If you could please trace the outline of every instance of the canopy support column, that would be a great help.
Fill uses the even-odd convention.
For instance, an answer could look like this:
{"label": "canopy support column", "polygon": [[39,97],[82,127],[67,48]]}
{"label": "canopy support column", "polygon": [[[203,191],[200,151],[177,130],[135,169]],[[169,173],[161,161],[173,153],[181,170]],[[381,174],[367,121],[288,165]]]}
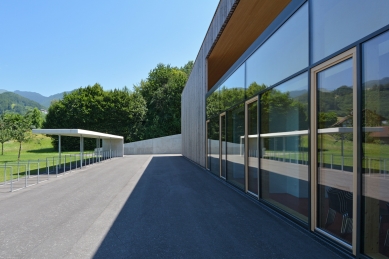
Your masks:
{"label": "canopy support column", "polygon": [[84,143],[84,139],[82,135],[80,137],[80,164],[81,162],[80,168],[82,168],[83,163],[83,159]]}
{"label": "canopy support column", "polygon": [[59,160],[59,169],[61,169],[61,135],[58,135],[59,139],[58,140],[58,146]]}

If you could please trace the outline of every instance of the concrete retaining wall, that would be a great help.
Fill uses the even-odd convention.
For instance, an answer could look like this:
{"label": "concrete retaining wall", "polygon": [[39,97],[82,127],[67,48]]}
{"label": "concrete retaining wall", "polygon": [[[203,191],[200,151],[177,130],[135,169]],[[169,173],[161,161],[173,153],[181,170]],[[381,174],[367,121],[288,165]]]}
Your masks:
{"label": "concrete retaining wall", "polygon": [[129,143],[124,143],[124,155],[145,154],[182,154],[182,138],[181,134],[176,134],[178,135],[173,135],[164,137],[140,141]]}

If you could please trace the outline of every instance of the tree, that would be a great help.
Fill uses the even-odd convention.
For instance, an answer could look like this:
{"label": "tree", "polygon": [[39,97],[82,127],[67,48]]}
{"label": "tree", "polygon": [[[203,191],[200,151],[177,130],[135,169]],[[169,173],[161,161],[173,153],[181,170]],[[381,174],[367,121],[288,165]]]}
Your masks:
{"label": "tree", "polygon": [[34,108],[27,111],[26,116],[30,121],[32,126],[36,128],[41,128],[44,120],[41,112],[38,108]]}
{"label": "tree", "polygon": [[7,120],[9,123],[11,131],[11,138],[20,143],[19,144],[18,160],[20,160],[21,149],[22,147],[22,143],[27,142],[31,137],[31,122],[29,117],[25,115],[26,116],[23,116],[19,114],[8,114],[7,116]]}
{"label": "tree", "polygon": [[4,143],[10,140],[11,140],[11,132],[9,124],[6,119],[3,113],[0,117],[0,142],[2,146],[1,155],[3,155],[4,154],[3,149],[4,151],[4,146],[3,148]]}
{"label": "tree", "polygon": [[[63,99],[52,103],[48,110],[44,127],[53,129],[64,128],[76,128],[101,132],[123,136],[126,142],[137,140],[142,133],[141,125],[144,120],[147,111],[145,102],[142,96],[138,93],[132,93],[126,87],[121,90],[116,89],[111,91],[105,91],[97,82],[95,85],[77,89],[71,93],[65,94]],[[64,137],[61,140],[61,145],[64,150],[79,150],[79,142],[78,138]],[[95,147],[95,140],[91,139],[86,139],[84,145],[87,150]],[[52,139],[55,149],[58,147],[58,137],[53,136]]]}
{"label": "tree", "polygon": [[146,117],[142,125],[143,136],[136,140],[153,138],[177,134],[181,133],[181,94],[184,88],[193,66],[193,62],[189,61],[184,67],[179,68],[169,66],[171,65],[158,64],[157,67],[151,70],[146,80],[142,80],[139,85],[134,86],[134,91],[142,96],[146,103],[147,107],[147,112]]}

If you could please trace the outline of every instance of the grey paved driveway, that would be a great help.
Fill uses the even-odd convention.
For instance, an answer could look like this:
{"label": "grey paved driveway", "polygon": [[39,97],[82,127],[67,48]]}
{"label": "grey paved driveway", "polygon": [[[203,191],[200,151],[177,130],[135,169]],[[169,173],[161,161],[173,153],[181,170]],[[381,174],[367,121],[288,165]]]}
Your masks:
{"label": "grey paved driveway", "polygon": [[14,193],[0,194],[0,258],[340,258],[335,253],[313,239],[306,233],[274,215],[236,192],[181,156],[128,156],[121,159],[115,159],[99,165],[95,165],[57,179],[40,184]]}

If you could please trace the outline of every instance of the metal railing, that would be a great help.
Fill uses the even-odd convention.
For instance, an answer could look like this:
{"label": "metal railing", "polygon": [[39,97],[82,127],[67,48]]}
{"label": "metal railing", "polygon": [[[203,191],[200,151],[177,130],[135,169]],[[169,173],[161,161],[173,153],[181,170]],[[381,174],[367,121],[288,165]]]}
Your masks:
{"label": "metal railing", "polygon": [[[342,155],[332,154],[326,154],[322,152],[318,152],[318,165],[323,168],[344,171],[352,171],[353,161],[353,156]],[[308,165],[308,152],[276,151],[267,150],[263,152],[262,158],[272,160],[283,162],[299,164]],[[362,157],[362,167],[365,174],[380,174],[385,176],[383,177],[389,177],[389,158],[377,157]],[[249,152],[251,157],[258,157],[256,152]]]}
{"label": "metal railing", "polygon": [[117,151],[102,151],[98,152],[88,152],[73,154],[62,154],[61,156],[47,157],[44,159],[0,163],[0,190],[8,192],[9,190],[11,192],[26,188],[49,180],[54,177],[57,178],[81,168],[85,167],[118,157]]}
{"label": "metal railing", "polygon": [[284,151],[286,150],[278,151],[273,151],[267,150],[269,151],[263,151],[263,155],[262,158],[272,160],[283,162],[299,164],[308,165],[308,152]]}

